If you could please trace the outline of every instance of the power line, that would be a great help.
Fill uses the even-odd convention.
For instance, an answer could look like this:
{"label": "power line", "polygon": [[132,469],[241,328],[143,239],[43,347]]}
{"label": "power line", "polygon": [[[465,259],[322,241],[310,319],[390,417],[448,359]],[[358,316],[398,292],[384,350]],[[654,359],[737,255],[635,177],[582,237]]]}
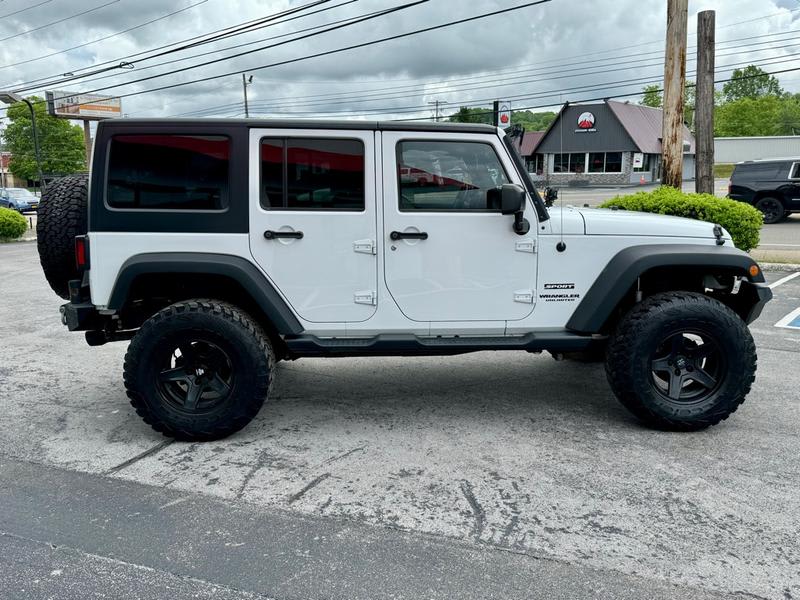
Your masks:
{"label": "power line", "polygon": [[34,28],[0,39],[0,42],[2,42],[29,34],[41,30],[77,17],[85,15],[96,11],[116,3],[120,2],[120,0],[110,0],[109,2],[87,10],[57,20],[38,27]]}
{"label": "power line", "polygon": [[[428,89],[426,80],[407,79],[380,80],[382,84],[394,81],[414,81],[418,82],[411,86],[372,88],[357,90],[349,90],[340,92],[278,98],[273,99],[279,104],[270,104],[271,107],[283,106],[285,100],[294,106],[301,105],[311,105],[311,102],[297,102],[308,99],[336,99],[363,98],[375,92],[390,90],[395,91],[420,89],[420,94],[437,92],[439,86],[449,86],[448,91],[455,91],[452,85],[460,81],[475,80],[485,80],[505,72],[509,74],[518,73],[525,73],[532,74],[538,72],[542,75],[548,75],[553,72],[562,73],[573,71],[578,71],[585,75],[594,74],[598,72],[586,72],[584,68],[586,64],[643,56],[642,54],[631,54],[622,56],[583,61],[582,66],[574,69],[560,69],[556,71],[546,72],[553,67],[541,67],[531,68],[518,66],[493,70],[485,74],[460,77],[453,78],[445,81],[437,80],[437,90]],[[734,39],[719,43],[730,44],[737,41],[756,39],[781,35],[788,35],[794,32],[789,31],[776,34],[770,34]],[[779,43],[784,39],[736,46],[740,49],[749,48],[753,52],[763,52],[768,49],[752,50],[752,46]],[[650,59],[640,58],[634,61],[622,62],[615,62],[614,65],[631,64],[644,61]],[[210,109],[226,108],[233,105],[228,103]],[[193,115],[194,111],[171,116]],[[508,81],[512,79],[523,79],[519,77],[505,78],[500,81]],[[663,54],[662,50],[644,54]],[[541,61],[536,64],[541,64],[555,61]],[[293,81],[292,83],[318,83],[316,82],[299,82]],[[733,55],[738,53],[728,53],[721,56]],[[643,68],[656,65],[642,65]],[[796,39],[793,35],[790,39]]]}
{"label": "power line", "polygon": [[18,14],[22,13],[35,8],[42,5],[47,4],[54,0],[43,0],[43,1],[25,8],[14,11],[0,16],[0,18],[4,18]]}
{"label": "power line", "polygon": [[[407,90],[408,94],[401,95],[379,91],[374,94],[363,94],[347,92],[345,96],[331,97],[302,102],[302,97],[277,99],[264,106],[264,102],[254,102],[253,105],[261,104],[263,108],[269,108],[276,109],[291,106],[297,107],[326,106],[370,102],[428,95],[443,94],[491,88],[495,89],[509,86],[579,77],[583,78],[588,76],[630,70],[626,68],[618,68],[590,71],[585,71],[582,67],[565,71],[578,71],[577,73],[548,77],[553,73],[564,73],[565,69],[543,73],[533,79],[525,79],[526,76],[489,80],[480,85],[467,84],[469,88],[462,85],[451,86],[447,81],[438,86],[429,87],[415,93],[413,92],[417,87]],[[721,67],[734,66],[744,66],[748,64],[756,64],[759,60],[751,60],[744,63],[735,63],[731,65],[721,65]],[[641,65],[637,68],[663,67],[663,62]],[[800,53],[786,55],[779,55],[781,59],[800,55]],[[718,56],[728,56],[739,55],[738,51]],[[382,88],[387,91],[396,88]],[[773,56],[762,60],[771,60]],[[800,46],[799,43],[792,46]],[[540,78],[545,75],[545,79]]]}
{"label": "power line", "polygon": [[30,63],[62,54],[115,37],[136,30],[178,14],[189,10],[197,6],[204,4],[210,0],[201,0],[185,7],[137,25],[97,39],[48,54],[10,64],[0,66],[0,70],[12,67]]}
{"label": "power line", "polygon": [[[329,27],[324,30],[306,34],[292,39],[264,46],[258,48],[174,70],[162,73],[90,90],[83,93],[94,93],[107,90],[177,74],[236,58],[244,56],[334,31],[419,5],[431,0],[416,0],[409,3],[383,10],[376,14],[367,15],[349,22]],[[249,72],[268,68],[268,65],[259,67],[240,69],[229,73],[207,77],[154,89],[138,93],[148,93],[152,91],[158,91],[195,83],[207,81],[237,74],[244,70]],[[398,35],[374,42],[364,43],[347,48],[328,51],[315,56],[293,59],[275,64],[286,64],[328,54],[333,54],[350,49],[354,49],[402,37],[405,37],[414,33]],[[541,4],[552,0],[538,0],[528,5]],[[116,96],[121,98],[137,94],[131,93],[124,95]],[[469,18],[455,23],[467,22],[476,18]],[[443,27],[440,26],[419,31],[428,31]],[[501,11],[496,11],[490,14],[498,14],[509,10]]]}
{"label": "power line", "polygon": [[[134,59],[145,61],[189,48],[216,41],[223,35],[229,37],[251,32],[265,25],[287,16],[302,12],[310,8],[331,2],[333,0],[315,0],[309,3],[223,28],[166,44],[161,46],[92,65],[72,70],[69,79],[63,79],[63,75],[53,75],[3,87],[21,91],[32,89],[32,84],[40,84],[34,87],[42,87],[49,84],[53,78],[61,77],[51,83],[63,83],[80,79],[111,70],[117,69],[126,64],[131,65],[130,61]],[[74,74],[92,70],[91,72],[81,75]],[[138,58],[151,53],[156,53],[150,56]],[[97,69],[108,65],[112,65],[107,68]],[[284,22],[294,19],[286,19]],[[352,2],[358,0],[348,0]]]}

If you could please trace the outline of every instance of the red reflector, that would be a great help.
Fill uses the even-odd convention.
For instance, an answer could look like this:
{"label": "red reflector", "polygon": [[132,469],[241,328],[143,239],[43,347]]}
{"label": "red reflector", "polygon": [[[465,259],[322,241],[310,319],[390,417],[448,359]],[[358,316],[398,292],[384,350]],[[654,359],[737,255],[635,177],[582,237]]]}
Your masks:
{"label": "red reflector", "polygon": [[87,239],[83,236],[75,237],[75,255],[76,265],[79,270],[85,269],[88,265]]}

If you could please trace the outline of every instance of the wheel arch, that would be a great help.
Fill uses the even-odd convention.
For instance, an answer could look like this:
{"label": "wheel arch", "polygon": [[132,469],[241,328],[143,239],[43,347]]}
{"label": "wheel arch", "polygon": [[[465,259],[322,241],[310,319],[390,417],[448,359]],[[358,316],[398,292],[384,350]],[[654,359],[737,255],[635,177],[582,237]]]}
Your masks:
{"label": "wheel arch", "polygon": [[622,250],[611,259],[581,301],[567,323],[567,329],[580,333],[591,334],[607,332],[620,316],[636,303],[636,289],[641,289],[644,295],[665,291],[705,291],[704,278],[707,275],[745,278],[738,295],[718,293],[714,296],[737,312],[745,321],[751,322],[759,316],[761,307],[771,297],[760,268],[755,276],[750,275],[751,266],[758,266],[749,255],[730,246],[713,246],[697,244],[660,244],[635,246]]}
{"label": "wheel arch", "polygon": [[[146,253],[130,257],[121,267],[109,297],[108,308],[124,314],[135,313],[134,304],[147,301],[157,295],[170,303],[191,298],[203,297],[231,302],[250,312],[273,338],[285,335],[299,335],[305,330],[288,305],[269,281],[253,263],[239,256],[208,253]],[[152,307],[145,307],[143,314],[155,312]]]}

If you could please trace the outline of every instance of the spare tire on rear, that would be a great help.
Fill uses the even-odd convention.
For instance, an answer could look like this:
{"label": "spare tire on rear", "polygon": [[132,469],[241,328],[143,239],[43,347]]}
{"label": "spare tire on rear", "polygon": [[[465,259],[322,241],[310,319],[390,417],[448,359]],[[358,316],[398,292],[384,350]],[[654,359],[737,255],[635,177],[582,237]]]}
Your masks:
{"label": "spare tire on rear", "polygon": [[75,263],[74,244],[74,237],[88,233],[88,175],[74,175],[59,179],[50,184],[42,195],[37,214],[37,242],[40,261],[47,281],[56,294],[65,299],[69,298],[68,281],[81,278]]}

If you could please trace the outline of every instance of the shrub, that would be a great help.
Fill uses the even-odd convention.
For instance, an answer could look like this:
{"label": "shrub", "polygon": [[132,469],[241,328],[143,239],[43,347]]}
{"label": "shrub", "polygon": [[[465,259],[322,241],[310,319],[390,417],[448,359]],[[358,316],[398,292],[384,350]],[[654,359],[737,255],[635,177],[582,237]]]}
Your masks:
{"label": "shrub", "polygon": [[616,197],[602,204],[601,208],[617,207],[627,210],[685,217],[719,224],[731,234],[735,246],[741,250],[748,251],[758,246],[763,219],[762,213],[748,204],[707,194],[684,193],[672,187],[664,186],[650,192],[643,191],[628,195]]}
{"label": "shrub", "polygon": [[20,237],[24,234],[28,227],[28,223],[24,216],[15,211],[5,208],[0,208],[0,238],[15,239]]}

